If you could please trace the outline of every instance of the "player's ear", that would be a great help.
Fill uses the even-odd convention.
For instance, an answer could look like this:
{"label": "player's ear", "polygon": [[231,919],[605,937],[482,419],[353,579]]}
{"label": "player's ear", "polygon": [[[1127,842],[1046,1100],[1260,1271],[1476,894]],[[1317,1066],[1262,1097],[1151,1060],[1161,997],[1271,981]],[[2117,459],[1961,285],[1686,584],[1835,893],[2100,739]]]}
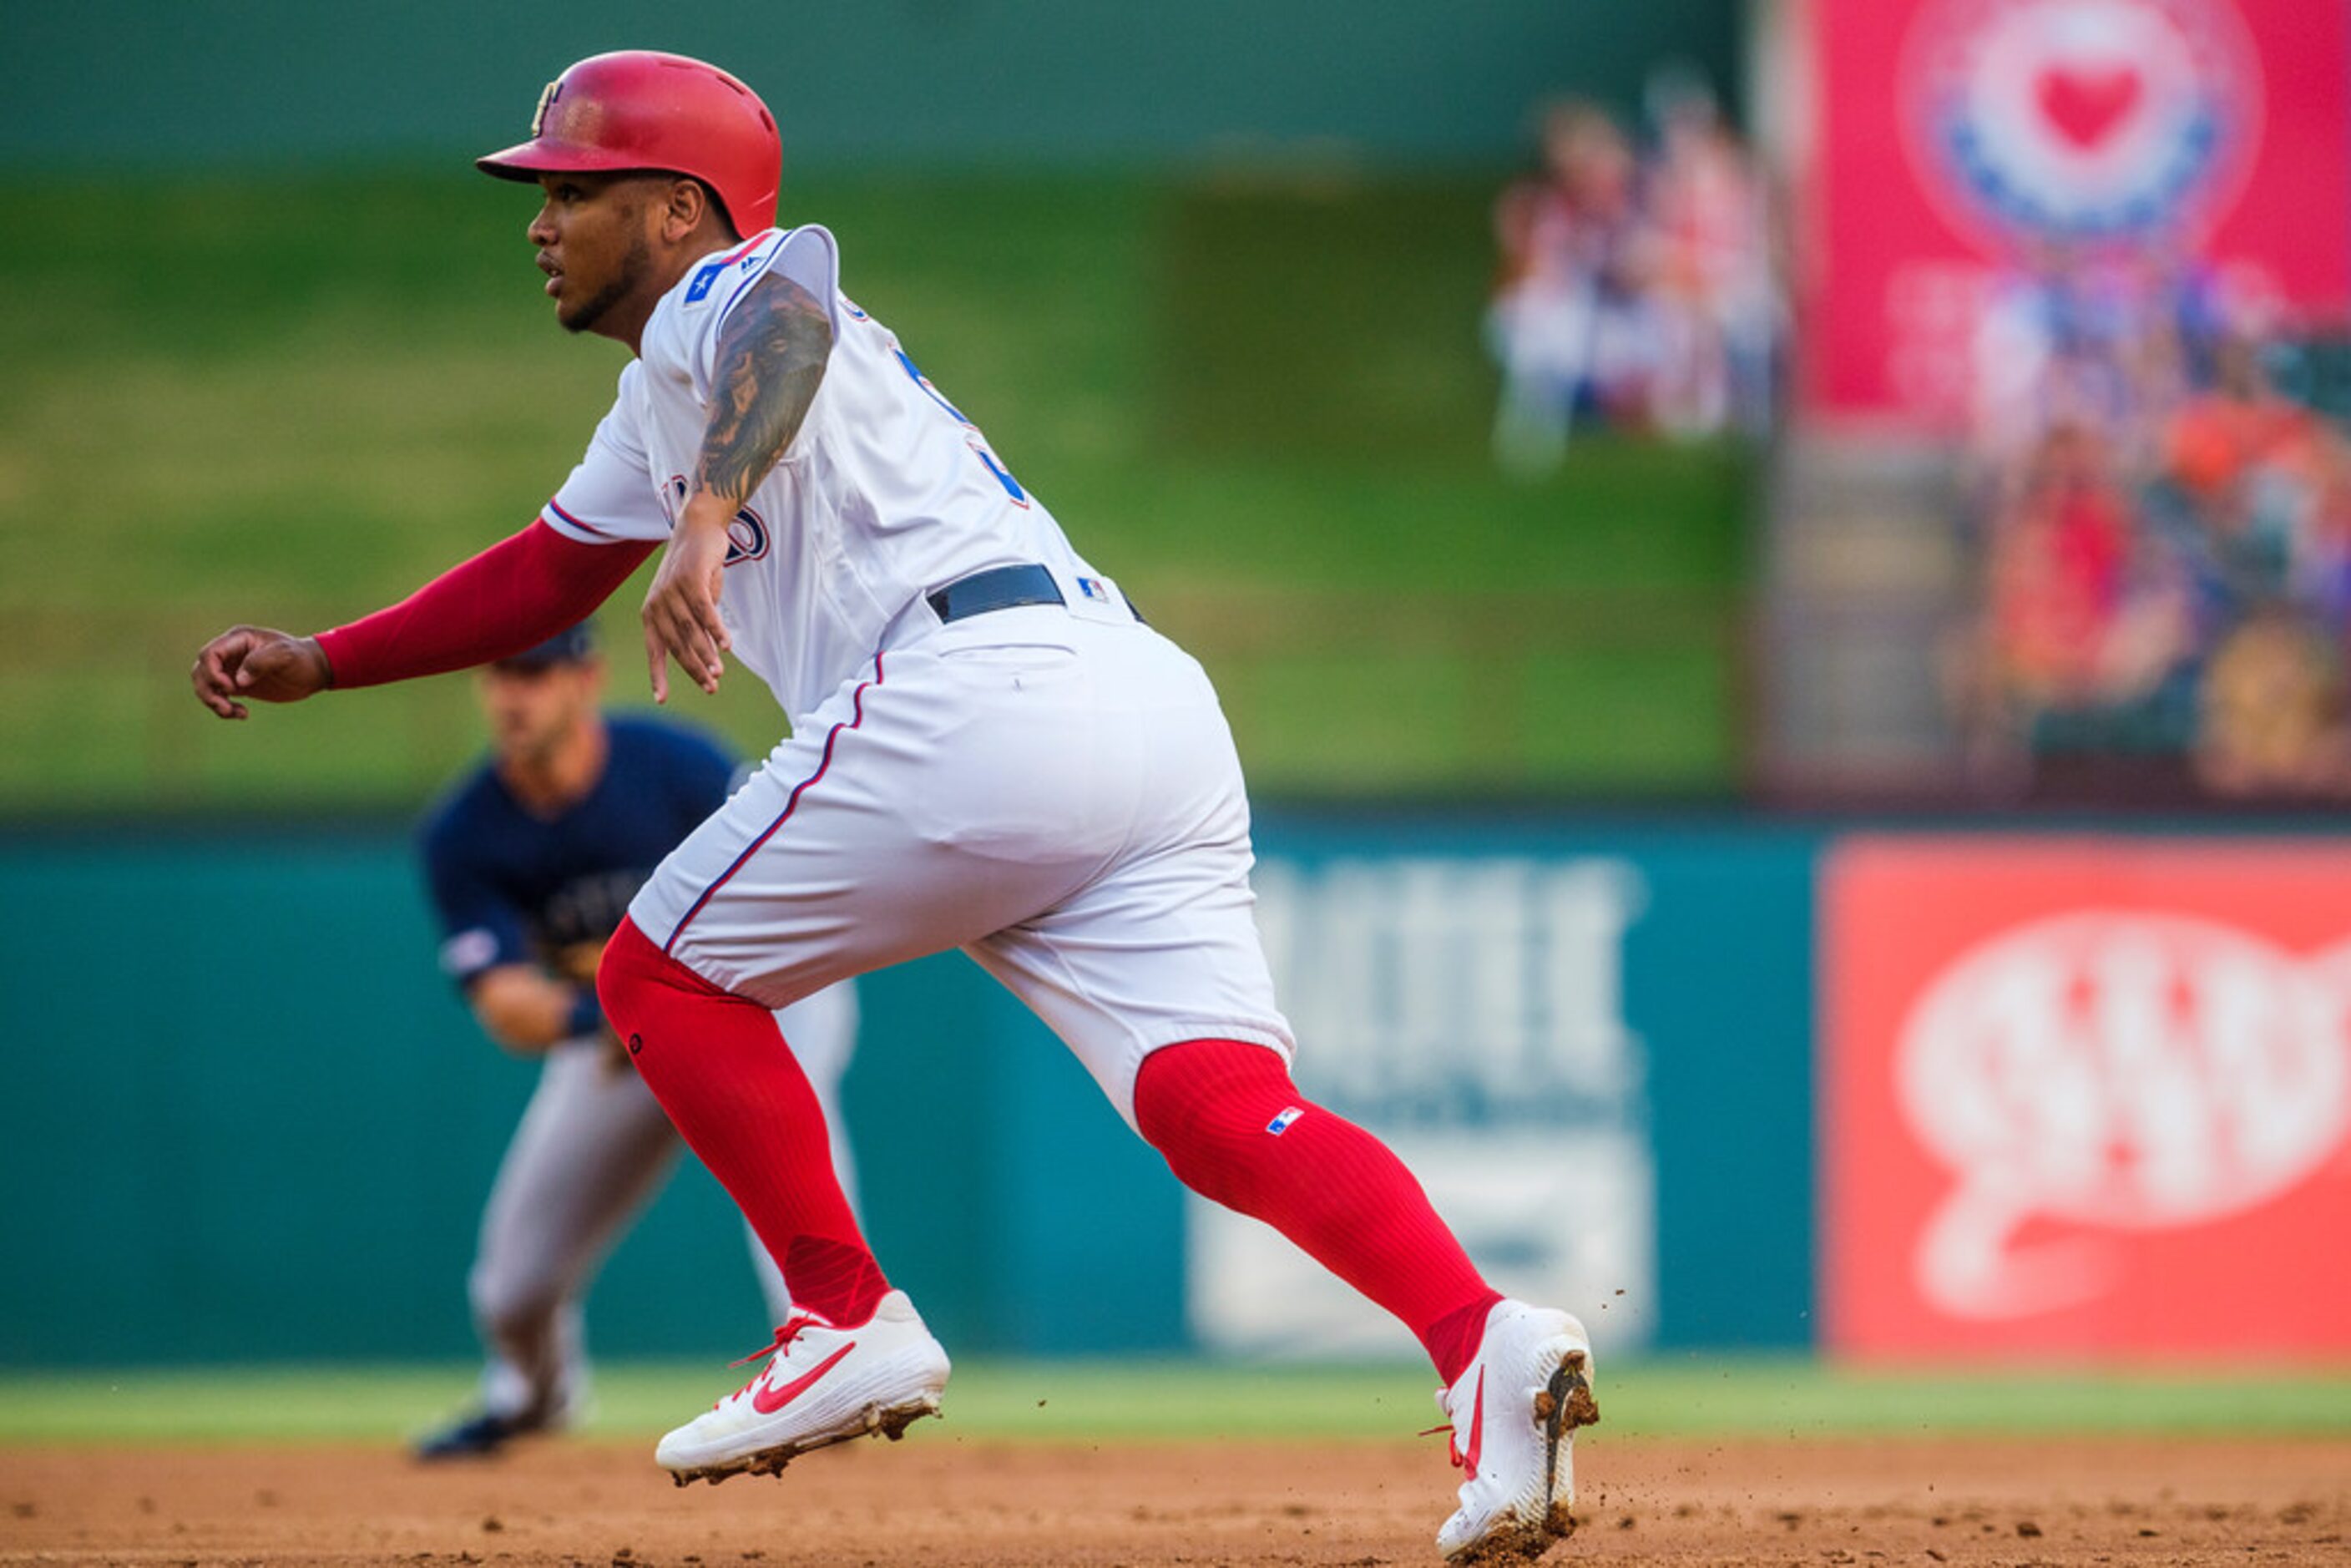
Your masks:
{"label": "player's ear", "polygon": [[672,243],[683,242],[701,227],[706,219],[716,219],[723,228],[724,223],[707,188],[698,180],[681,175],[672,179],[668,183],[663,225],[664,236]]}

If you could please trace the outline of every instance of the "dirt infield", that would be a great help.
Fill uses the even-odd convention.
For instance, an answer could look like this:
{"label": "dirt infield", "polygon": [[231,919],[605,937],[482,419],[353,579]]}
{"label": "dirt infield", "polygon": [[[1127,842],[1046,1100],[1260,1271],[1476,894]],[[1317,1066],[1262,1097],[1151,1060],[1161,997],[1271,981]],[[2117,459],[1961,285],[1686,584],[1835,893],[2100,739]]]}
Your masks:
{"label": "dirt infield", "polygon": [[[733,1568],[745,1564],[1399,1564],[1435,1563],[1432,1533],[1451,1502],[1442,1437],[1396,1445],[1046,1445],[979,1442],[940,1430],[806,1457],[783,1477],[676,1490],[651,1466],[645,1444],[546,1443],[484,1466],[424,1469],[381,1449],[254,1448],[214,1449],[0,1448],[0,1563],[547,1564]],[[2351,1440],[1612,1441],[1598,1436],[1581,1443],[1583,1528],[1545,1562],[1853,1564],[2341,1563],[2351,1560]]]}

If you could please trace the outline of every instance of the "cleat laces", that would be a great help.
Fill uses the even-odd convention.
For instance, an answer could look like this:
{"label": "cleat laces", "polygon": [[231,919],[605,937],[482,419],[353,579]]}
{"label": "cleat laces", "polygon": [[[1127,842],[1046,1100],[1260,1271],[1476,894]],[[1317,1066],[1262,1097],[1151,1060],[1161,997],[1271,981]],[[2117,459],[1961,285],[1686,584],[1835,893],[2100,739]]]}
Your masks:
{"label": "cleat laces", "polygon": [[1424,1437],[1445,1433],[1448,1437],[1448,1456],[1451,1465],[1457,1469],[1463,1469],[1467,1462],[1467,1457],[1459,1443],[1457,1429],[1451,1423],[1438,1425],[1416,1433],[1416,1437]]}
{"label": "cleat laces", "polygon": [[[756,1361],[784,1355],[802,1332],[810,1327],[830,1327],[827,1321],[812,1313],[794,1312],[775,1333],[771,1343],[729,1363],[729,1367],[738,1367]],[[739,1399],[749,1394],[766,1376],[769,1367],[762,1366],[762,1370],[727,1398]],[[722,1399],[712,1406],[713,1410],[720,1409],[727,1400]]]}
{"label": "cleat laces", "polygon": [[[1484,1371],[1480,1368],[1475,1401],[1468,1424],[1468,1440],[1466,1448],[1461,1441],[1461,1424],[1458,1419],[1429,1428],[1418,1435],[1423,1437],[1441,1432],[1448,1434],[1448,1457],[1453,1468],[1463,1470],[1471,1481],[1479,1479],[1483,1437],[1483,1396]],[[1447,1391],[1439,1391],[1439,1406],[1446,1414],[1454,1415],[1456,1407],[1445,1398]]]}

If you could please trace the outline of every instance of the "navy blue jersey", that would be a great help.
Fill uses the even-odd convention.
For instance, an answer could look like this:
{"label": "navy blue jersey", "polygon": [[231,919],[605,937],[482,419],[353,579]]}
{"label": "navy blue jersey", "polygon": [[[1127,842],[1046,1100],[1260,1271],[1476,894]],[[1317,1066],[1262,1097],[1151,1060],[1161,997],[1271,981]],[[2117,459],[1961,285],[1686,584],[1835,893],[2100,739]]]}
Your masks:
{"label": "navy blue jersey", "polygon": [[420,839],[430,893],[443,925],[442,967],[462,988],[489,968],[530,961],[552,967],[558,954],[578,943],[606,940],[617,926],[634,894],[667,852],[726,800],[735,766],[706,737],[665,722],[616,717],[606,720],[611,745],[604,772],[585,798],[552,818],[525,809],[488,763],[452,788],[424,821]]}

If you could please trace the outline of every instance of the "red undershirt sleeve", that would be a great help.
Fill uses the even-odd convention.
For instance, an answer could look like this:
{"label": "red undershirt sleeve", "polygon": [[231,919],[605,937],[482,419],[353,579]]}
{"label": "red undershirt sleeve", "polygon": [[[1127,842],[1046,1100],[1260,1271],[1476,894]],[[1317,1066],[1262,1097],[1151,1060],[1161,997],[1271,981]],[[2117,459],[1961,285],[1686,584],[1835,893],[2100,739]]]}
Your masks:
{"label": "red undershirt sleeve", "polygon": [[465,668],[517,653],[581,620],[601,604],[657,547],[652,540],[589,545],[568,538],[538,518],[524,529],[445,572],[399,603],[318,635],[337,690],[368,686]]}

